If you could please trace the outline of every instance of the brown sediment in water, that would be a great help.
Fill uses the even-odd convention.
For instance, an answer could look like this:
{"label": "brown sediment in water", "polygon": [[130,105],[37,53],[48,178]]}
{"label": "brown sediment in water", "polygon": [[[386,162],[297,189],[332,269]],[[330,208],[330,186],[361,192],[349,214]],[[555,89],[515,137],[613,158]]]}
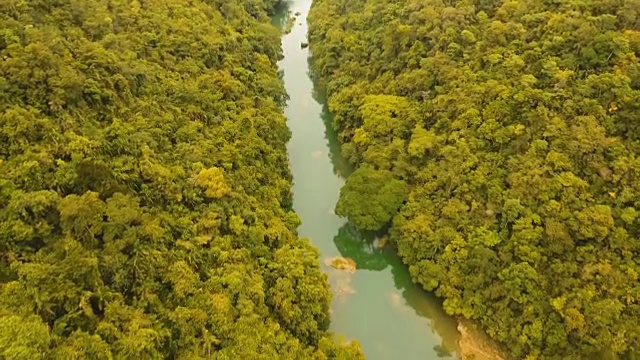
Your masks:
{"label": "brown sediment in water", "polygon": [[379,249],[381,249],[385,247],[388,241],[388,237],[387,236],[383,236],[378,239],[376,243],[376,247]]}
{"label": "brown sediment in water", "polygon": [[292,30],[292,29],[295,24],[297,19],[297,15],[295,16],[291,16],[291,11],[288,11],[287,15],[287,19],[286,24],[283,30],[285,34],[289,34]]}
{"label": "brown sediment in water", "polygon": [[403,300],[402,296],[398,293],[397,292],[393,292],[389,294],[389,299],[392,305],[393,306],[400,309],[403,307]]}
{"label": "brown sediment in water", "polygon": [[470,321],[463,319],[458,319],[458,330],[460,334],[459,347],[460,360],[507,360],[508,358],[504,351],[482,331],[474,326]]}
{"label": "brown sediment in water", "polygon": [[334,288],[335,288],[334,293],[339,296],[342,295],[354,294],[355,292],[351,285],[351,278],[350,273],[349,275],[345,275],[341,276],[338,277]]}
{"label": "brown sediment in water", "polygon": [[349,258],[341,257],[337,257],[327,258],[324,260],[324,264],[334,269],[330,273],[330,280],[332,285],[332,289],[335,295],[341,296],[343,295],[354,294],[355,292],[351,285],[352,277],[356,269],[356,265],[355,261]]}
{"label": "brown sediment in water", "polygon": [[356,268],[356,264],[354,260],[344,257],[334,257],[325,259],[325,265],[333,267],[334,269],[347,271],[351,273],[355,272]]}

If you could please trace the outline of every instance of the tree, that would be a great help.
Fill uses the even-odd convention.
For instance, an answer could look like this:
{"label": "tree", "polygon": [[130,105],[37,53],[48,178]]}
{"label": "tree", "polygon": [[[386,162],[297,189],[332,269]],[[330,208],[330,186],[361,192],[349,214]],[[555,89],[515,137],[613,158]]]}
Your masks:
{"label": "tree", "polygon": [[[637,1],[566,3],[508,1],[314,0],[309,16],[309,38],[314,73],[326,89],[343,154],[358,170],[346,179],[336,211],[360,228],[379,229],[391,220],[389,237],[416,282],[443,298],[447,312],[473,319],[516,358],[543,359],[633,358],[640,346],[640,313],[637,305],[640,246],[638,240],[640,227],[635,209],[640,208],[640,146],[638,142],[640,75]],[[394,179],[402,179],[406,190],[405,201],[385,203],[377,193]]]}
{"label": "tree", "polygon": [[340,193],[340,197],[335,209],[337,215],[346,217],[358,228],[362,230],[378,230],[388,223],[406,198],[407,194],[407,185],[402,181],[394,178],[392,173],[387,170],[378,170],[366,165],[359,168],[352,174],[348,178]]}
{"label": "tree", "polygon": [[299,220],[291,208],[291,182],[285,147],[290,135],[283,112],[286,94],[276,66],[282,55],[279,30],[271,26],[266,13],[279,1],[245,0],[237,2],[174,0],[124,1],[7,1],[0,3],[0,359],[363,359],[359,345],[333,341],[328,328],[331,293],[326,277],[320,270],[317,251],[295,236]]}

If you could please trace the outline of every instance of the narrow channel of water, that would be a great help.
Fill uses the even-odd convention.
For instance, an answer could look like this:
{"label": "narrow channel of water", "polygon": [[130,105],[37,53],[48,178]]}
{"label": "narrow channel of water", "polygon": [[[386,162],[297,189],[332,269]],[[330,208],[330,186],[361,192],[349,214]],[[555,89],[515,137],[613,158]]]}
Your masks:
{"label": "narrow channel of water", "polygon": [[[332,309],[332,330],[350,339],[357,339],[361,344],[368,360],[406,360],[454,358],[458,334],[455,320],[445,314],[438,300],[413,284],[406,268],[391,249],[378,249],[375,239],[365,237],[333,213],[344,180],[340,175],[349,171],[339,154],[336,136],[329,126],[331,119],[324,99],[317,91],[309,75],[309,51],[300,47],[307,37],[306,17],[312,0],[292,0],[273,17],[274,25],[285,28],[288,17],[297,15],[290,33],[283,36],[282,42],[284,58],[279,65],[284,74],[285,85],[290,98],[285,112],[292,135],[288,148],[293,178],[294,208],[302,220],[298,235],[309,238],[320,249],[322,269],[328,273],[334,294]],[[335,256],[348,257],[356,261],[358,270],[353,274],[338,271],[324,265],[324,259]]]}

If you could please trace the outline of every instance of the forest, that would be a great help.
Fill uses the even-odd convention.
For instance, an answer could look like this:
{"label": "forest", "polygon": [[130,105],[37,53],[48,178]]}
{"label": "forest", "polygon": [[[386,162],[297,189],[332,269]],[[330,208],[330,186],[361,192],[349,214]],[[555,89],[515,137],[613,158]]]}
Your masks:
{"label": "forest", "polygon": [[343,186],[335,212],[362,230],[384,232],[409,269],[413,280],[442,299],[445,310],[451,315],[472,320],[514,358],[527,360],[640,359],[640,61],[640,3],[636,0],[314,0],[308,19],[313,72],[327,94],[344,157],[357,168]]}
{"label": "forest", "polygon": [[282,57],[279,31],[266,15],[276,5],[274,1],[164,0],[4,0],[0,2],[0,358],[10,360],[65,359],[263,359],[363,359],[359,344],[337,342],[328,330],[331,294],[326,275],[320,271],[317,250],[295,233],[300,220],[292,210],[291,181],[285,145],[290,136],[282,110],[287,97],[276,63]]}

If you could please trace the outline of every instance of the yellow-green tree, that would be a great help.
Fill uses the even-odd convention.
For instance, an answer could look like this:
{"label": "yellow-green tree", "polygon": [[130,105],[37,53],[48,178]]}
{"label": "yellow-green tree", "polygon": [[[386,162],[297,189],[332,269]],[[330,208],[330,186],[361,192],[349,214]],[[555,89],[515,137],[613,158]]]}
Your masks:
{"label": "yellow-green tree", "polygon": [[[475,320],[518,359],[633,359],[640,350],[640,287],[638,281],[640,250],[640,224],[637,214],[640,204],[640,111],[640,32],[637,3],[602,1],[529,1],[315,0],[309,15],[309,37],[315,74],[326,89],[344,157],[364,173],[368,167],[391,172],[386,179],[398,179],[409,185],[406,200],[394,214],[384,213],[384,221],[393,216],[389,238],[410,270],[414,280],[444,299],[445,310]],[[361,228],[375,228],[357,217],[373,213],[376,197],[358,170],[347,180],[339,201],[340,212]]]}
{"label": "yellow-green tree", "polygon": [[281,59],[280,32],[270,25],[265,10],[273,10],[274,1],[100,0],[20,1],[0,1],[0,358],[7,359],[362,359],[358,343],[338,344],[327,330],[331,295],[326,276],[319,271],[318,253],[295,233],[300,220],[291,210],[291,182],[285,146],[290,134],[282,111],[286,95],[275,64]]}

